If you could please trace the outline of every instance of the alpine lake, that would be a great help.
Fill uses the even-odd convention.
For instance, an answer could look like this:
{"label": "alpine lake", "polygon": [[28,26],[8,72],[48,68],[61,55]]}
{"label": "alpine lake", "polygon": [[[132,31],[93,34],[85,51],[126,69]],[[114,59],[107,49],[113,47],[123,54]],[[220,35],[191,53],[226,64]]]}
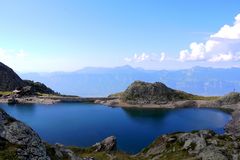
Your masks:
{"label": "alpine lake", "polygon": [[36,104],[32,105],[14,105],[0,104],[0,108],[4,109],[10,115],[32,127],[40,136],[44,140],[51,144],[60,143],[69,146],[76,146],[85,147],[90,146],[100,141],[109,136],[113,135],[117,137],[117,145],[119,149],[128,153],[136,153],[153,142],[158,136],[165,134],[176,132],[185,132],[203,129],[210,129],[218,133],[224,133],[224,127],[227,122],[231,120],[231,114],[225,112],[217,109],[197,108],[169,109],[151,109],[129,108],[114,108],[98,104],[78,103],[57,103],[59,104],[47,105]]}

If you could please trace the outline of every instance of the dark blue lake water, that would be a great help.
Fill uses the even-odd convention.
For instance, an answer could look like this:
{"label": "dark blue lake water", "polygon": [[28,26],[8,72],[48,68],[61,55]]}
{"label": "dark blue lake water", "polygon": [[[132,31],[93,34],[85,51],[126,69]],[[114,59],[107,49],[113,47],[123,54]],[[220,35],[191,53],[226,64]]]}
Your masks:
{"label": "dark blue lake water", "polygon": [[157,109],[140,109],[132,108],[128,109],[107,107],[102,105],[94,104],[62,103],[59,104],[49,105],[23,105],[9,106],[5,104],[0,104],[0,108],[2,108],[8,113],[14,117],[24,122],[33,128],[46,141],[53,144],[57,142],[67,145],[85,146],[89,146],[94,144],[109,136],[114,135],[117,137],[118,143],[118,148],[129,153],[136,153],[151,143],[154,139],[163,134],[179,131],[188,131],[202,129],[211,129],[219,133],[224,133],[223,126],[231,119],[231,115],[219,110],[213,109],[202,109],[190,108],[169,110]]}

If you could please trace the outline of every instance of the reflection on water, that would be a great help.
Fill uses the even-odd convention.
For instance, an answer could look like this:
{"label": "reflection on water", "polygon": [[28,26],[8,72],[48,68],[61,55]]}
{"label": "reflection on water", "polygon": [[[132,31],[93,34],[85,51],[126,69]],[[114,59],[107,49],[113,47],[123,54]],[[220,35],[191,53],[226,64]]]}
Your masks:
{"label": "reflection on water", "polygon": [[23,113],[24,114],[29,113],[34,114],[35,110],[34,104],[20,104],[16,105],[9,105],[9,107],[11,107],[15,109],[19,112]]}
{"label": "reflection on water", "polygon": [[39,133],[42,138],[50,143],[54,143],[58,142],[66,145],[89,146],[111,135],[116,135],[118,142],[118,147],[123,150],[131,153],[135,153],[139,151],[144,147],[151,143],[154,139],[160,135],[180,131],[188,131],[202,129],[211,129],[219,133],[223,133],[223,127],[232,117],[228,114],[219,110],[209,109],[197,109],[193,108],[179,109],[157,109],[121,108],[111,108],[96,104],[62,103],[64,104],[44,105],[20,105],[10,106],[3,104],[0,105],[4,110],[14,117],[26,123]]}
{"label": "reflection on water", "polygon": [[123,108],[123,110],[127,115],[128,116],[134,120],[135,119],[137,121],[147,121],[145,120],[152,121],[161,121],[166,116],[168,116],[166,115],[172,111],[169,109],[153,109],[149,108],[149,109],[131,108]]}
{"label": "reflection on water", "polygon": [[[8,112],[12,113],[12,115],[16,115],[13,117],[17,117],[18,115],[25,116],[33,117],[35,115],[36,107],[35,109],[34,104],[22,104],[12,105],[8,105],[8,107],[4,107],[5,105],[2,104],[3,106],[5,111]],[[0,106],[1,108],[1,105]]]}

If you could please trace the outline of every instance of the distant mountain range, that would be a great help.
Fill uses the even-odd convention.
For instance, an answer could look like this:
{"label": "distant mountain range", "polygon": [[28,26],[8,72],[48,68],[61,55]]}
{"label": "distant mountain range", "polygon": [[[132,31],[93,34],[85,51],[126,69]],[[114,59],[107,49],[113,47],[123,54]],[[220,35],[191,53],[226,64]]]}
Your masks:
{"label": "distant mountain range", "polygon": [[90,67],[74,72],[64,72],[42,73],[30,73],[20,74],[21,79],[28,79],[42,82],[56,91],[65,94],[69,94],[83,96],[106,96],[110,94],[119,92],[125,90],[133,81],[139,80],[149,82],[161,82],[172,88],[185,91],[193,94],[204,95],[223,95],[235,90],[236,91],[240,91],[240,68],[229,68],[225,69],[221,68],[212,68],[196,67],[189,69],[172,71],[164,70],[156,71],[158,70],[146,70],[139,68],[133,68],[129,66],[121,66],[123,67],[109,68],[96,68]]}

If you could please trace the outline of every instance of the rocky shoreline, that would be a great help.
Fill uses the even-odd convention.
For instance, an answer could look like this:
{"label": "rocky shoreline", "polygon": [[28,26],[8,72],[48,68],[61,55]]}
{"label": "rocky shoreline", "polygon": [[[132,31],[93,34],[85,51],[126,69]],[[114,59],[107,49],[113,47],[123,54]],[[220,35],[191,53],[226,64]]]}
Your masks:
{"label": "rocky shoreline", "polygon": [[51,95],[39,96],[35,95],[18,97],[14,97],[10,95],[11,96],[6,96],[0,97],[0,103],[4,103],[19,104],[44,104],[48,105],[58,103],[93,103],[96,101],[106,101],[115,99],[116,98],[100,97],[84,97],[74,96],[56,95]]}
{"label": "rocky shoreline", "polygon": [[28,96],[30,97],[14,98],[15,99],[9,98],[0,98],[0,103],[11,104],[44,104],[48,105],[58,103],[61,101],[59,100],[55,100],[48,98],[40,98],[36,96]]}

